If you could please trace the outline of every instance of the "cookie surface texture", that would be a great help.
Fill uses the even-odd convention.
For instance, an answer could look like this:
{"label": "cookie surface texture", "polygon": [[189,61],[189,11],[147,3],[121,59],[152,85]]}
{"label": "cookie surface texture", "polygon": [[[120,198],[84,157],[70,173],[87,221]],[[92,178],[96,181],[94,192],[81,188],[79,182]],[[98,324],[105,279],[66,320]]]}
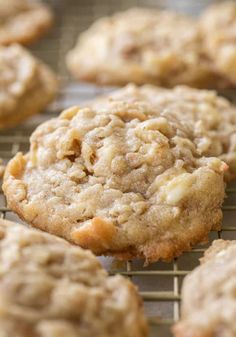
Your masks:
{"label": "cookie surface texture", "polygon": [[218,95],[215,91],[194,89],[186,86],[178,86],[173,89],[166,89],[157,87],[150,85],[139,86],[129,85],[121,89],[114,91],[107,95],[99,98],[91,102],[94,106],[104,105],[107,100],[121,100],[131,102],[140,102],[145,101],[153,105],[158,110],[162,111],[164,115],[178,120],[191,133],[190,137],[193,141],[199,154],[207,157],[212,156],[219,157],[222,161],[226,162],[230,169],[226,171],[225,177],[227,181],[236,179],[236,106],[225,98]]}
{"label": "cookie surface texture", "polygon": [[184,84],[197,87],[214,87],[218,85],[226,85],[224,81],[218,82],[218,75],[212,72],[202,52],[202,38],[197,25],[192,19],[180,14],[164,11],[142,8],[133,8],[124,12],[118,13],[110,17],[106,17],[98,20],[86,31],[80,36],[74,49],[69,52],[67,59],[67,65],[73,75],[78,79],[103,84],[123,85],[132,82],[139,84],[148,83],[170,87],[180,84]]}
{"label": "cookie surface texture", "polygon": [[169,260],[189,249],[195,244],[206,240],[208,232],[213,228],[219,228],[222,216],[221,207],[224,196],[223,173],[227,165],[217,158],[205,158],[198,155],[195,144],[189,139],[188,129],[175,118],[167,118],[162,112],[146,102],[130,102],[114,100],[106,102],[98,107],[72,108],[63,112],[60,117],[47,122],[38,127],[31,137],[31,147],[29,153],[23,156],[20,152],[11,160],[6,169],[3,187],[6,195],[9,207],[34,226],[63,237],[70,241],[99,254],[115,255],[121,258],[143,257],[150,262],[160,259]]}
{"label": "cookie surface texture", "polygon": [[142,302],[136,289],[129,280],[117,275],[110,277],[92,253],[74,246],[63,240],[42,232],[30,229],[18,224],[7,221],[0,220],[0,311],[1,334],[5,337],[57,337],[61,336],[72,337],[89,337],[93,336],[104,337],[147,337],[147,325],[142,308]]}
{"label": "cookie surface texture", "polygon": [[214,5],[207,9],[202,15],[200,22],[202,33],[205,38],[205,48],[206,52],[210,58],[214,65],[216,71],[229,78],[234,85],[236,84],[236,13],[236,5],[235,1],[223,1]]}
{"label": "cookie surface texture", "polygon": [[236,247],[236,241],[232,241],[216,240],[206,252],[201,265],[198,267],[185,278],[182,293],[183,302],[182,303],[182,319],[174,326],[174,332],[176,337],[210,337],[221,336],[234,337],[236,332],[236,325],[235,321],[236,313],[236,300],[235,295],[236,281],[236,265],[235,261]]}

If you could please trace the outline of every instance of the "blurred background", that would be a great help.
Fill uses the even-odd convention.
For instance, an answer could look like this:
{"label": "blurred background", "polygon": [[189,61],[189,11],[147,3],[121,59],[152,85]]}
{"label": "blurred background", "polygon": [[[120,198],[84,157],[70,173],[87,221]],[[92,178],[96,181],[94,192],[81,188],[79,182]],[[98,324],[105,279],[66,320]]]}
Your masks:
{"label": "blurred background", "polygon": [[[138,6],[158,8],[164,9],[165,8],[190,14],[196,16],[208,5],[215,0],[124,0],[44,0],[53,8],[55,15],[55,23],[53,28],[47,36],[31,47],[33,53],[47,63],[59,74],[62,85],[61,96],[63,95],[63,99],[58,99],[57,103],[53,105],[53,110],[61,110],[71,104],[78,104],[82,95],[82,100],[90,99],[95,94],[99,94],[105,92],[106,88],[100,89],[90,85],[81,85],[72,80],[65,65],[65,55],[74,45],[79,34],[85,30],[98,18],[104,16],[109,15],[115,12],[124,10],[131,7]],[[92,55],[87,56],[92,58]]]}

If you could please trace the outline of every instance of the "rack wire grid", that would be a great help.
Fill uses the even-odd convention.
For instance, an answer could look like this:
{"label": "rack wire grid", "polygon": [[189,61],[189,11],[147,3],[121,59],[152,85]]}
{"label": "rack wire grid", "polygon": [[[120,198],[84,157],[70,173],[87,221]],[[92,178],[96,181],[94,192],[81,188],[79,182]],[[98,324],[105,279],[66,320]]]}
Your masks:
{"label": "rack wire grid", "polygon": [[[27,152],[29,144],[29,136],[38,124],[50,118],[58,115],[63,109],[75,104],[79,104],[111,89],[77,83],[71,79],[66,69],[64,61],[67,51],[74,45],[77,35],[91,24],[97,18],[133,6],[142,5],[142,1],[134,0],[125,0],[121,1],[111,0],[48,0],[55,12],[55,24],[50,34],[33,46],[32,51],[35,55],[50,65],[59,75],[61,87],[57,100],[41,115],[32,118],[17,128],[0,132],[0,156],[6,162],[19,151]],[[101,258],[102,262],[111,273],[120,273],[130,278],[138,287],[144,302],[144,307],[150,323],[150,337],[171,336],[170,326],[180,318],[181,287],[182,281],[186,274],[199,264],[198,260],[210,243],[204,246],[198,247],[176,259],[171,263],[165,263],[159,262],[144,268],[142,260],[124,263],[119,263],[109,258]],[[228,197],[223,208],[224,214],[223,229],[219,232],[210,232],[210,242],[216,238],[236,239],[236,227],[234,223],[236,208],[236,184],[227,188]],[[146,6],[152,6],[169,7],[194,14],[201,10],[201,7],[210,1],[201,0],[197,1],[182,0],[178,1],[170,0],[163,1],[152,0],[144,2]],[[0,217],[21,222],[7,207],[2,191],[0,191]],[[224,93],[232,99],[236,98],[233,91]]]}

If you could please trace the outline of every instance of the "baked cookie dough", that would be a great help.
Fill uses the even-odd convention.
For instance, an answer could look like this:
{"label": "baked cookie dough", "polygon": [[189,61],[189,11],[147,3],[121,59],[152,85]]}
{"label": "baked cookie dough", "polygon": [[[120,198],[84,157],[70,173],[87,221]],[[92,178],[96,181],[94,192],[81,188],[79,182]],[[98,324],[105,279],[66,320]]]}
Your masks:
{"label": "baked cookie dough", "polygon": [[28,44],[33,42],[37,40],[46,33],[51,26],[52,25],[53,17],[51,10],[44,4],[39,1],[21,0],[0,0],[0,45],[8,45],[13,43]]}
{"label": "baked cookie dough", "polygon": [[0,79],[0,129],[14,126],[16,125],[30,116],[40,112],[53,100],[56,94],[58,85],[56,75],[44,64],[38,60],[25,49],[18,45],[12,45],[8,47],[0,46],[0,70],[1,74]]}
{"label": "baked cookie dough", "polygon": [[75,77],[82,80],[106,84],[122,85],[131,82],[139,84],[150,83],[170,87],[180,84],[184,84],[197,87],[227,86],[226,82],[213,73],[202,51],[202,39],[197,25],[191,18],[175,13],[153,9],[133,8],[121,13],[98,20],[85,32],[80,36],[74,49],[69,52],[67,59],[68,68]]}
{"label": "baked cookie dough", "polygon": [[188,129],[191,134],[191,138],[195,144],[200,155],[207,156],[213,156],[218,157],[229,165],[229,170],[227,170],[225,177],[227,181],[236,179],[236,106],[223,97],[219,96],[213,91],[195,89],[184,86],[178,86],[173,89],[166,89],[148,85],[137,87],[133,85],[129,85],[122,89],[117,90],[106,96],[99,98],[90,104],[96,105],[104,105],[106,101],[114,99],[132,102],[146,101],[152,104],[158,111],[161,110],[165,116],[170,116],[177,119],[183,125]]}
{"label": "baked cookie dough", "polygon": [[216,71],[220,73],[230,79],[235,85],[236,83],[236,1],[222,1],[209,7],[203,14],[200,21],[200,24],[205,41],[205,48],[206,52],[215,66]]}
{"label": "baked cookie dough", "polygon": [[182,317],[179,323],[176,324],[173,330],[176,337],[212,337],[221,336],[234,337],[236,334],[236,300],[235,296],[236,282],[236,262],[235,258],[236,252],[236,241],[215,240],[213,244],[206,252],[201,265],[192,272],[185,278],[182,291]]}
{"label": "baked cookie dough", "polygon": [[8,337],[86,337],[96,336],[101,337],[147,337],[147,323],[143,313],[141,300],[136,289],[129,280],[117,275],[110,277],[92,253],[69,244],[63,240],[41,232],[30,229],[18,224],[0,219],[0,316],[1,336]]}
{"label": "baked cookie dough", "polygon": [[188,130],[174,118],[168,118],[162,112],[146,102],[129,102],[114,100],[98,107],[72,108],[63,112],[60,117],[47,122],[38,127],[31,137],[31,146],[29,154],[18,153],[10,162],[6,168],[3,187],[10,208],[29,223],[36,227],[62,237],[84,248],[88,248],[97,254],[114,255],[123,259],[144,257],[148,263],[161,259],[169,261],[194,245],[207,239],[209,231],[214,228],[220,228],[222,215],[221,207],[224,197],[223,173],[227,165],[216,158],[203,158],[198,155],[194,144],[188,137]]}

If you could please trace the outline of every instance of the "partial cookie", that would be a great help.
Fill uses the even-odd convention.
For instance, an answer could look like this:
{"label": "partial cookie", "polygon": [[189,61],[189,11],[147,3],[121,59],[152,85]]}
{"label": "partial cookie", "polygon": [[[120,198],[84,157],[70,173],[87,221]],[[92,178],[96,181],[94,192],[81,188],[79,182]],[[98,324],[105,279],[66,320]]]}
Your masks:
{"label": "partial cookie", "polygon": [[200,21],[200,24],[205,41],[205,48],[208,55],[212,61],[217,71],[231,80],[235,86],[236,82],[236,1],[222,1],[208,8],[203,14]]}
{"label": "partial cookie", "polygon": [[109,277],[96,258],[90,252],[71,245],[63,240],[41,232],[29,229],[21,225],[0,219],[0,316],[1,336],[8,337],[66,337],[146,337],[148,333],[147,323],[143,313],[141,300],[136,289],[129,280],[121,276],[115,276]]}
{"label": "partial cookie", "polygon": [[0,82],[0,129],[16,125],[30,116],[40,112],[53,100],[56,94],[58,85],[56,75],[44,64],[38,60],[25,49],[18,45],[13,45],[8,47],[0,47],[0,67],[1,71]]}
{"label": "partial cookie", "polygon": [[176,337],[213,337],[220,336],[235,337],[236,333],[236,299],[235,295],[236,285],[236,262],[235,258],[236,252],[236,241],[232,241],[216,240],[213,244],[206,252],[201,265],[192,272],[185,278],[182,291],[182,319],[174,326],[173,330]]}
{"label": "partial cookie", "polygon": [[121,258],[144,258],[149,262],[161,259],[169,261],[194,245],[207,239],[209,231],[214,228],[220,228],[222,215],[221,208],[224,197],[223,172],[227,166],[217,158],[203,158],[198,155],[194,144],[189,138],[188,129],[174,118],[170,118],[161,110],[145,102],[129,102],[114,100],[98,107],[72,108],[62,113],[60,117],[47,122],[38,127],[31,137],[31,145],[30,152],[24,156],[20,152],[11,160],[6,169],[3,187],[9,207],[34,226],[64,238],[84,248],[88,248],[97,254],[115,255]]}
{"label": "partial cookie", "polygon": [[208,63],[203,54],[201,37],[196,23],[188,17],[172,12],[141,8],[134,8],[118,14],[100,19],[79,37],[77,44],[73,50],[69,52],[67,59],[68,68],[75,77],[82,80],[106,84],[116,84],[121,85],[132,82],[139,84],[149,83],[171,87],[177,84],[185,84],[198,87],[212,87],[229,85],[223,80],[219,81],[219,76],[212,72]]}
{"label": "partial cookie", "polygon": [[33,42],[37,40],[46,33],[51,26],[52,25],[53,17],[52,13],[49,7],[39,1],[21,0],[0,0],[0,45],[8,45],[14,43],[28,44]]}
{"label": "partial cookie", "polygon": [[3,160],[4,159],[0,158],[0,179],[3,177],[5,169],[5,164],[4,166]]}
{"label": "partial cookie", "polygon": [[122,89],[117,90],[106,96],[99,98],[90,104],[96,105],[104,105],[107,100],[111,99],[133,102],[145,101],[151,103],[158,111],[162,111],[165,116],[170,116],[177,119],[188,129],[191,134],[191,138],[195,144],[200,155],[209,156],[214,156],[218,157],[229,165],[229,169],[226,173],[226,180],[231,180],[236,179],[236,106],[231,103],[225,98],[218,96],[216,92],[189,88],[184,86],[180,86],[173,89],[164,89],[149,85],[138,87],[130,85]]}

